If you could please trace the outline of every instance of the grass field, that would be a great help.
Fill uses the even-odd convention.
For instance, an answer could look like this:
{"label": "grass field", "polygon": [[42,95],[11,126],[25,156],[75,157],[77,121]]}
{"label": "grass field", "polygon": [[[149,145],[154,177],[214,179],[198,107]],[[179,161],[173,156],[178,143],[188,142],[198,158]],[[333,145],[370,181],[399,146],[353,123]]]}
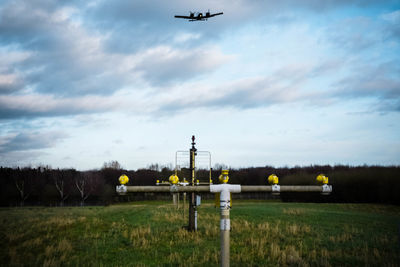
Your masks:
{"label": "grass field", "polygon": [[[1,266],[169,266],[217,266],[219,262],[219,210],[215,209],[212,203],[204,203],[199,208],[199,229],[197,233],[188,232],[181,227],[187,223],[183,216],[183,209],[177,210],[168,202],[136,202],[128,204],[103,207],[70,207],[56,208],[34,207],[0,209],[0,237],[1,241],[0,258]],[[322,204],[288,203],[257,201],[235,201],[231,214],[231,266],[394,266],[400,266],[399,228],[400,224],[400,207],[364,204]]]}

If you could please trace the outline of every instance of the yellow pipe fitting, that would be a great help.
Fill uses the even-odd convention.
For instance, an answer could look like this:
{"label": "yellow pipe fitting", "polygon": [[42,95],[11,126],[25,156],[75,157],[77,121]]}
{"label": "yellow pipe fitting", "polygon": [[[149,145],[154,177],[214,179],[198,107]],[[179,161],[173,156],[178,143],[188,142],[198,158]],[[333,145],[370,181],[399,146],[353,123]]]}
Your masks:
{"label": "yellow pipe fitting", "polygon": [[177,175],[174,174],[169,177],[169,182],[172,184],[177,184],[179,181],[179,179]]}
{"label": "yellow pipe fitting", "polygon": [[318,182],[324,184],[328,184],[328,177],[323,174],[319,174],[316,179],[317,181]]}
{"label": "yellow pipe fitting", "polygon": [[278,176],[274,175],[276,174],[271,174],[268,178],[268,182],[271,184],[277,184],[279,183],[279,179]]}
{"label": "yellow pipe fitting", "polygon": [[127,177],[124,173],[123,175],[120,176],[119,179],[120,184],[124,185],[128,183],[129,181],[128,175]]}
{"label": "yellow pipe fitting", "polygon": [[229,174],[229,170],[223,170],[222,169],[221,174],[219,177],[219,181],[222,183],[227,183],[229,179],[228,172]]}

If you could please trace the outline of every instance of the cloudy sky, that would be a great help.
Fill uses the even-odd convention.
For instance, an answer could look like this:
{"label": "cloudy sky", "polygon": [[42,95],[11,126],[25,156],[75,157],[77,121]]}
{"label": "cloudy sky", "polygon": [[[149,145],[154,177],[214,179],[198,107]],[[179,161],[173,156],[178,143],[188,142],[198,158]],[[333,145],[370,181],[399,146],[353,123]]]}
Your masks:
{"label": "cloudy sky", "polygon": [[[232,167],[263,166],[285,166],[319,164],[365,164],[400,165],[400,1],[362,0],[303,0],[262,1],[256,0],[209,0],[199,1],[177,0],[120,0],[106,1],[0,0],[0,165],[10,167],[43,164],[61,168],[73,167],[82,170],[99,168],[106,162],[117,159],[126,169],[137,169],[153,163],[174,164],[175,151],[189,149],[191,136],[196,135],[197,149],[211,152],[213,163],[222,163]],[[207,11],[224,13],[205,22],[190,22],[174,18],[175,14],[186,15],[191,11]]]}

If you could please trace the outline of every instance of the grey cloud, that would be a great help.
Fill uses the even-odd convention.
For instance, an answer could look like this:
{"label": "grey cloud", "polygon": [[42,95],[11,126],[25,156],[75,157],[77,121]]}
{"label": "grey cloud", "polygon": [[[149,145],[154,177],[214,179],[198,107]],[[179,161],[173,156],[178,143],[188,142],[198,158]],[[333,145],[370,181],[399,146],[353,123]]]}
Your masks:
{"label": "grey cloud", "polygon": [[400,111],[400,68],[396,61],[387,62],[375,67],[362,65],[351,72],[360,74],[353,75],[339,81],[331,86],[337,88],[332,91],[318,88],[310,91],[305,91],[303,85],[315,77],[329,76],[347,63],[339,60],[324,62],[314,66],[287,66],[265,77],[257,77],[238,80],[208,89],[206,92],[194,86],[189,94],[177,92],[173,93],[180,96],[172,100],[164,100],[160,112],[174,112],[196,107],[231,107],[239,109],[248,109],[269,106],[282,103],[304,102],[314,105],[324,103],[328,104],[338,101],[372,97],[376,99],[373,112],[392,111]]}
{"label": "grey cloud", "polygon": [[352,52],[359,52],[363,50],[367,49],[381,42],[382,40],[381,32],[376,28],[378,27],[370,18],[364,17],[358,17],[346,19],[330,26],[326,29],[328,41],[334,44],[341,49],[348,50]]}
{"label": "grey cloud", "polygon": [[21,81],[8,81],[2,82],[1,80],[2,76],[0,73],[0,95],[5,94],[13,93],[14,92],[18,91],[22,88],[23,84]]}
{"label": "grey cloud", "polygon": [[241,109],[255,108],[264,106],[268,106],[280,103],[294,102],[299,101],[302,97],[299,93],[295,84],[289,84],[285,85],[269,78],[263,79],[252,81],[241,81],[236,85],[229,86],[230,90],[225,94],[215,99],[208,102],[207,105],[219,106],[228,106]]}
{"label": "grey cloud", "polygon": [[[266,17],[281,23],[288,23],[284,18],[296,8],[316,12],[327,11],[343,5],[360,5],[375,4],[379,1],[288,1],[215,1],[209,0],[200,2],[179,0],[166,3],[160,0],[138,1],[69,1],[59,2],[47,0],[34,1],[9,1],[0,7],[0,46],[9,47],[13,53],[25,53],[18,60],[10,61],[4,66],[0,61],[0,74],[17,76],[12,82],[0,82],[0,118],[12,118],[46,116],[58,116],[100,112],[112,109],[115,92],[127,86],[134,91],[145,83],[158,86],[172,86],[214,70],[231,58],[216,50],[207,50],[206,42],[214,42],[223,31],[239,27],[254,18]],[[295,88],[295,76],[291,76],[292,85],[281,84],[268,78],[262,78],[251,83],[248,90],[247,86],[232,85],[232,91],[218,94],[210,101],[210,105],[233,104],[239,99],[244,100],[238,104],[247,107],[253,104],[260,105],[280,100],[268,95],[269,90],[276,87],[285,92],[285,88]],[[209,8],[213,11],[224,11],[223,19],[217,18],[206,23],[190,23],[172,18],[174,14],[191,11],[205,11]],[[93,95],[106,96],[98,99],[99,105],[84,106],[83,99]],[[178,34],[196,35],[196,38],[189,38],[184,41],[176,41]],[[24,90],[37,93],[34,97],[19,92]],[[318,72],[332,67],[323,65]],[[256,86],[264,94],[259,98]],[[167,49],[156,52],[161,46]],[[297,82],[301,82],[303,78],[299,76]],[[224,89],[216,88],[217,93]],[[342,42],[348,42],[344,36]],[[117,44],[122,47],[115,50]],[[396,83],[393,88],[396,93]],[[200,101],[201,105],[208,105]]]}
{"label": "grey cloud", "polygon": [[387,38],[393,38],[400,39],[400,9],[393,12],[387,13],[382,15],[381,17],[386,23],[384,30],[385,33]]}
{"label": "grey cloud", "polygon": [[331,25],[325,30],[327,34],[327,40],[341,49],[347,50],[354,53],[355,52],[360,53],[360,51],[366,50],[375,47],[391,40],[398,41],[400,37],[400,10],[382,15],[377,19],[367,17],[361,17],[363,16],[348,18],[344,19],[336,23]]}
{"label": "grey cloud", "polygon": [[58,31],[62,31],[62,25],[54,20],[50,20],[51,15],[54,15],[55,11],[63,6],[63,5],[53,1],[42,0],[28,1],[18,0],[16,1],[7,1],[0,9],[0,41],[3,43],[17,43],[22,48],[28,48],[40,50],[51,48],[52,45],[56,45],[57,38],[54,38]]}
{"label": "grey cloud", "polygon": [[137,114],[147,114],[155,108],[151,104],[153,96],[143,96],[136,98],[136,94],[128,94],[105,96],[90,95],[79,97],[58,98],[51,95],[41,94],[34,94],[30,95],[0,95],[0,120],[19,119],[27,119],[41,117],[47,117],[68,116],[84,114],[89,114],[113,112],[131,112]]}
{"label": "grey cloud", "polygon": [[197,107],[231,107],[239,109],[248,109],[269,106],[276,104],[303,101],[311,95],[300,91],[301,84],[305,81],[312,71],[307,69],[293,68],[288,68],[284,68],[266,77],[258,77],[242,79],[227,83],[211,88],[208,86],[206,91],[203,87],[192,87],[190,93],[185,94],[177,92],[173,93],[180,96],[169,101],[165,99],[161,101],[163,103],[159,112],[163,113],[164,111],[171,112]]}
{"label": "grey cloud", "polygon": [[6,96],[0,96],[0,119],[30,118],[37,117],[43,117],[64,116],[89,113],[105,112],[103,110],[112,110],[113,105],[115,105],[118,100],[114,100],[107,98],[91,96],[79,98],[55,98],[48,95],[28,95]]}
{"label": "grey cloud", "polygon": [[87,94],[92,92],[103,93],[109,93],[115,91],[119,84],[113,84],[104,70],[108,67],[108,58],[103,55],[99,43],[98,36],[89,34],[83,29],[64,18],[62,12],[68,12],[56,8],[55,1],[16,1],[8,4],[0,10],[0,44],[6,46],[13,46],[31,53],[24,61],[14,63],[10,66],[23,74],[25,85],[42,92],[52,92],[62,95]]}
{"label": "grey cloud", "polygon": [[[175,52],[177,60],[166,60],[163,54],[164,61],[150,58],[148,62],[142,61],[138,67],[128,59],[132,57],[137,57],[147,53],[148,47],[156,47],[156,42],[150,39],[146,41],[146,46],[129,54],[122,54],[117,51],[106,49],[107,40],[115,39],[119,43],[118,38],[114,38],[113,34],[106,31],[101,34],[99,29],[93,28],[85,28],[85,25],[74,22],[74,16],[68,13],[82,15],[81,11],[63,5],[64,9],[58,9],[48,1],[43,1],[43,4],[26,1],[18,1],[17,4],[9,3],[0,10],[0,45],[9,46],[16,46],[24,51],[29,51],[29,55],[23,60],[10,63],[8,67],[16,70],[23,75],[23,82],[11,87],[2,86],[2,93],[9,93],[26,88],[37,92],[54,94],[58,96],[72,96],[93,94],[110,95],[124,87],[128,86],[133,87],[141,81],[137,79],[140,74],[151,83],[161,84],[173,81],[185,80],[207,71],[203,66],[209,67],[211,71],[220,64],[203,64],[207,61],[196,57],[201,56],[195,47],[193,55],[178,48]],[[142,27],[140,22],[134,21],[138,24],[130,24],[127,28],[144,32],[130,34],[121,33],[122,38],[128,38],[130,45],[135,46],[135,40],[157,37],[159,35],[157,30]],[[121,18],[117,18],[115,24],[125,26],[123,7],[117,7],[115,12],[121,12]],[[168,25],[162,23],[161,32],[171,32],[170,38],[176,38],[177,32],[164,30]],[[185,67],[179,71],[172,71],[170,66]],[[185,57],[192,61],[190,65],[184,64]],[[150,66],[151,59],[157,66]],[[161,41],[167,40],[163,36]],[[109,12],[113,14],[112,7]],[[134,10],[137,5],[133,5]]]}
{"label": "grey cloud", "polygon": [[374,110],[379,111],[400,111],[400,69],[398,61],[390,61],[377,66],[363,65],[353,72],[359,75],[354,75],[344,78],[334,85],[336,89],[330,93],[330,97],[345,99],[368,98],[373,97],[377,99]]}
{"label": "grey cloud", "polygon": [[[107,42],[108,50],[129,53],[143,49],[149,46],[172,42],[175,33],[181,31],[201,34],[203,38],[192,42],[195,44],[202,43],[218,38],[223,31],[243,26],[248,22],[261,19],[259,23],[289,23],[294,21],[296,11],[323,12],[328,12],[333,9],[344,6],[352,6],[383,5],[378,1],[349,0],[333,1],[320,1],[316,0],[300,1],[291,0],[281,1],[249,1],[245,0],[231,1],[227,0],[221,1],[208,0],[204,1],[192,1],[178,0],[165,2],[161,0],[143,0],[131,1],[118,0],[114,1],[98,1],[96,5],[86,10],[86,16],[90,17],[89,26],[111,35]],[[176,14],[186,15],[190,12],[204,12],[209,9],[213,12],[224,12],[223,17],[211,19],[206,23],[192,23],[172,18]]]}
{"label": "grey cloud", "polygon": [[22,132],[10,137],[8,136],[4,136],[0,137],[0,154],[2,154],[19,151],[26,151],[47,148],[54,146],[58,142],[66,137],[65,133],[59,132],[46,132],[42,133],[32,132]]}
{"label": "grey cloud", "polygon": [[227,63],[231,58],[231,57],[224,55],[219,51],[214,48],[205,49],[187,50],[173,50],[167,47],[160,47],[150,51],[145,55],[141,59],[135,68],[137,71],[141,72],[145,80],[156,86],[169,85],[170,83],[178,80],[181,81],[187,80],[195,76],[209,72],[211,72],[223,63]]}

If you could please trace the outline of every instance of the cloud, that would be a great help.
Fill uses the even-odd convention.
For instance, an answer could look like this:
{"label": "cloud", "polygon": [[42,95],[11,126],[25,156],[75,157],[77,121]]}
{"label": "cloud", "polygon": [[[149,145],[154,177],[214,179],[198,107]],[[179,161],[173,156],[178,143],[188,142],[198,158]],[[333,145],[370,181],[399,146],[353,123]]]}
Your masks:
{"label": "cloud", "polygon": [[358,54],[363,51],[387,44],[392,41],[398,43],[400,35],[400,10],[381,14],[376,17],[370,16],[366,16],[347,17],[334,23],[333,23],[326,27],[325,31],[327,40],[341,49],[350,51],[352,53],[356,53]]}
{"label": "cloud", "polygon": [[19,90],[21,86],[21,84],[19,80],[18,79],[17,75],[13,74],[1,74],[0,72],[0,95],[2,94],[14,92]]}
{"label": "cloud", "polygon": [[15,134],[11,134],[7,136],[0,136],[0,154],[4,154],[12,152],[33,150],[47,148],[54,146],[57,142],[67,137],[63,132],[23,132]]}
{"label": "cloud", "polygon": [[214,47],[207,47],[199,49],[189,50],[179,50],[166,46],[162,46],[147,50],[141,54],[138,64],[133,68],[141,73],[144,80],[155,86],[169,85],[171,82],[178,81],[184,81],[196,76],[213,71],[224,63],[228,63],[232,57],[225,55],[219,50]]}
{"label": "cloud", "polygon": [[[271,0],[267,1],[227,0],[217,1],[211,0],[199,1],[175,0],[166,2],[162,0],[138,0],[134,1],[116,0],[114,1],[96,1],[94,5],[84,11],[89,21],[84,23],[88,26],[108,35],[105,46],[108,51],[116,51],[127,54],[145,49],[150,45],[157,46],[168,43],[172,43],[177,32],[185,34],[197,34],[202,37],[189,43],[195,45],[212,42],[219,39],[224,33],[244,26],[248,23],[273,24],[280,24],[292,23],[308,14],[323,14],[342,7],[363,7],[371,5],[382,5],[381,1],[347,0],[318,1],[314,0],[301,1],[291,0],[277,1]],[[224,12],[223,16],[210,19],[205,23],[197,22],[192,23],[172,17],[177,14],[184,15],[190,12],[205,12],[209,10],[215,12]]]}
{"label": "cloud", "polygon": [[400,10],[398,10],[391,12],[382,14],[381,17],[387,23],[385,26],[385,31],[387,34],[388,38],[394,38],[399,39],[400,37]]}
{"label": "cloud", "polygon": [[[39,3],[18,1],[19,4],[10,3],[0,9],[0,46],[7,47],[14,47],[13,53],[25,53],[25,59],[7,62],[5,75],[9,77],[17,72],[19,78],[12,81],[8,78],[7,82],[0,83],[0,93],[12,93],[25,88],[38,93],[53,94],[59,97],[85,95],[110,95],[127,86],[133,87],[140,86],[141,82],[159,85],[168,84],[174,81],[183,81],[215,69],[229,58],[214,48],[205,47],[191,49],[175,47],[168,45],[158,46],[150,40],[141,50],[133,50],[128,53],[121,53],[116,49],[107,49],[107,44],[110,39],[115,39],[112,32],[102,32],[98,29],[87,27],[78,17],[83,14],[76,8],[65,6],[57,7],[52,1],[44,1]],[[172,44],[176,45],[199,39],[199,35],[182,32],[171,32]],[[146,31],[138,35],[126,35],[123,31],[119,34],[129,37],[131,45],[135,43],[135,39],[145,36],[156,36],[158,32]],[[124,24],[124,15],[119,6],[118,10],[122,12],[121,17],[116,23]],[[135,29],[140,28],[140,24],[130,25]]]}
{"label": "cloud", "polygon": [[[269,106],[277,104],[297,102],[307,100],[310,94],[301,90],[302,86],[313,73],[313,66],[301,65],[286,66],[267,76],[257,76],[237,79],[233,81],[225,82],[216,86],[209,85],[203,86],[199,84],[182,87],[176,87],[159,97],[160,108],[159,112],[173,112],[186,109],[203,107],[220,108],[227,107],[239,109],[248,109]],[[187,87],[191,88],[188,91]]]}
{"label": "cloud", "polygon": [[400,111],[400,68],[397,60],[383,63],[376,66],[367,64],[359,66],[357,69],[353,70],[351,75],[344,78],[337,82],[334,86],[335,89],[329,93],[330,97],[348,100],[366,98],[376,99],[373,109],[375,111]]}
{"label": "cloud", "polygon": [[[113,92],[118,85],[110,81],[110,76],[108,72],[110,59],[102,51],[101,45],[103,37],[87,31],[72,19],[73,12],[63,6],[59,7],[52,1],[16,1],[4,6],[0,11],[1,22],[0,27],[0,45],[14,47],[15,53],[22,52],[29,54],[23,61],[9,63],[9,68],[15,69],[23,75],[24,86],[36,91],[56,93],[62,95],[86,94],[95,92],[102,93]],[[93,82],[93,78],[97,80],[97,84]],[[119,76],[114,73],[113,78]]]}
{"label": "cloud", "polygon": [[134,112],[141,114],[149,112],[152,107],[148,103],[149,100],[144,97],[141,98],[141,101],[135,100],[132,95],[127,96],[125,95],[102,96],[90,95],[81,97],[61,98],[57,98],[51,95],[41,94],[32,94],[28,95],[0,95],[0,119],[8,119],[29,118],[42,117],[65,116],[95,113],[101,113],[117,111]]}
{"label": "cloud", "polygon": [[28,53],[11,51],[7,47],[3,48],[0,45],[0,94],[7,94],[16,92],[22,89],[24,84],[23,78],[21,73],[12,67],[15,65],[26,59],[29,55]]}
{"label": "cloud", "polygon": [[[194,80],[232,63],[234,56],[227,54],[215,44],[224,34],[250,22],[277,23],[291,23],[280,18],[287,17],[298,18],[302,11],[321,13],[345,6],[379,5],[378,1],[284,1],[196,1],[175,0],[167,3],[161,0],[135,1],[77,1],[59,2],[47,0],[23,1],[7,1],[0,8],[0,118],[4,119],[61,116],[122,110],[121,106],[128,106],[131,112],[151,113],[157,109],[148,106],[153,98],[161,109],[184,109],[190,105],[206,107],[234,106],[238,108],[247,108],[301,100],[309,96],[302,87],[312,76],[321,75],[325,72],[331,74],[336,65],[321,65],[319,70],[305,66],[296,67],[296,62],[284,63],[291,67],[283,67],[278,72],[236,77],[232,81],[209,84],[206,79]],[[358,51],[373,46],[379,38],[372,33],[380,29],[373,20],[363,17],[345,20],[326,30],[331,33],[330,40],[353,51]],[[394,77],[381,77],[362,85],[359,77],[348,77],[335,85],[358,94],[356,85],[376,92],[375,87],[384,86],[386,94],[396,94],[398,83]],[[203,11],[224,11],[224,16],[204,23],[191,23],[174,19],[173,15],[180,12]],[[382,15],[382,20],[393,25],[398,25],[398,15],[396,11]],[[344,95],[338,90],[335,95]],[[129,96],[122,95],[129,90]]]}
{"label": "cloud", "polygon": [[339,48],[353,52],[359,52],[363,50],[367,49],[381,42],[382,38],[381,33],[378,29],[379,27],[371,18],[365,17],[356,17],[354,18],[347,18],[329,26],[326,30],[328,40]]}

